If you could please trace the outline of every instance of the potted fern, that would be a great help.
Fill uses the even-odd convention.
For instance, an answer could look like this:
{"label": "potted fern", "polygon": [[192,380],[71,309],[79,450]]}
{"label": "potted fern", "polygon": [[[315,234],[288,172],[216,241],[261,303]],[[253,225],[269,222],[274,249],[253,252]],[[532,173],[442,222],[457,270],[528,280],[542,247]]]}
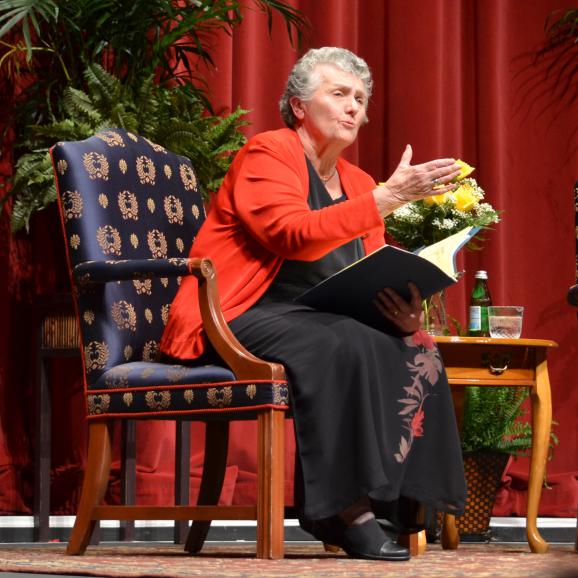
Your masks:
{"label": "potted fern", "polygon": [[[487,387],[467,387],[465,391],[461,429],[461,439],[468,490],[465,512],[463,516],[457,519],[457,525],[461,534],[468,534],[488,536],[491,514],[497,492],[503,475],[512,457],[527,455],[532,447],[532,436],[531,425],[523,418],[526,412],[523,404],[528,396],[528,390],[521,388]],[[551,433],[551,448],[559,442],[556,435]]]}
{"label": "potted fern", "polygon": [[15,197],[11,218],[13,232],[27,227],[31,216],[36,211],[44,208],[56,201],[56,191],[48,149],[58,140],[79,140],[87,138],[98,131],[110,128],[121,127],[146,137],[172,151],[190,158],[196,169],[205,194],[217,189],[229,166],[231,153],[237,150],[245,140],[239,128],[247,122],[242,118],[246,111],[240,108],[228,115],[219,117],[207,114],[204,104],[196,93],[156,84],[151,75],[127,86],[98,64],[89,64],[84,71],[85,90],[68,86],[63,90],[60,117],[48,123],[31,126],[25,142],[31,149],[20,157],[16,164],[11,195]]}

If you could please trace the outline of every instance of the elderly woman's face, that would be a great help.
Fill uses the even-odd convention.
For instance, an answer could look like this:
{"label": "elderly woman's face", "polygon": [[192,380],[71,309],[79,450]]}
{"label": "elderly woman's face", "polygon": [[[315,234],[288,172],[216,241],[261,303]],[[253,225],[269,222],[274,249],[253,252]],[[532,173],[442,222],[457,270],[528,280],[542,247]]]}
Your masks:
{"label": "elderly woman's face", "polygon": [[310,100],[306,101],[295,100],[292,104],[294,112],[299,121],[299,125],[306,129],[310,137],[321,144],[329,144],[334,143],[346,147],[355,141],[359,129],[366,119],[366,107],[367,97],[363,81],[357,76],[330,65],[319,65],[315,70],[321,77],[321,83]]}

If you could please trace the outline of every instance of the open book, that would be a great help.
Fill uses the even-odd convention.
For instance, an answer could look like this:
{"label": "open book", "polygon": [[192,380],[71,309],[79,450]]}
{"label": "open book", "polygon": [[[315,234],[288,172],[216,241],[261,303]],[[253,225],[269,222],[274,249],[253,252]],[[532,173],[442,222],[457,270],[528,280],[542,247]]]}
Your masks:
{"label": "open book", "polygon": [[424,299],[458,281],[455,261],[457,252],[479,231],[479,227],[468,227],[455,234],[413,253],[390,245],[381,248],[331,276],[299,296],[296,301],[320,310],[348,315],[373,327],[382,328],[388,323],[377,310],[373,302],[376,294],[387,286],[391,288],[407,300],[411,299],[408,284],[411,280],[417,285]]}

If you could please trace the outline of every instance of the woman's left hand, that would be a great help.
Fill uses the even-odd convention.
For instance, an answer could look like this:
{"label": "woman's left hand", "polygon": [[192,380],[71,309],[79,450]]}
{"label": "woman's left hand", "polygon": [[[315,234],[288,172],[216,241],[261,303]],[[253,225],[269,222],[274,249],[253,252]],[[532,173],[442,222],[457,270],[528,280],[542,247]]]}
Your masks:
{"label": "woman's left hand", "polygon": [[403,333],[414,333],[421,327],[423,313],[422,306],[422,298],[418,288],[415,284],[410,282],[408,286],[411,294],[411,298],[410,302],[405,301],[399,294],[390,288],[385,288],[377,294],[374,303],[377,308],[385,317],[399,328]]}

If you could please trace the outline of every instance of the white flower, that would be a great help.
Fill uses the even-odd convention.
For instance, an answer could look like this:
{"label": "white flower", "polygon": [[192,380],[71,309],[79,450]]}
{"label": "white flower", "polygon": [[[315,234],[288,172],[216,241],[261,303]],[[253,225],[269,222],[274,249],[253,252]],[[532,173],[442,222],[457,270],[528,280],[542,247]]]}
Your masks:
{"label": "white flower", "polygon": [[432,221],[432,225],[440,229],[449,230],[450,230],[455,227],[458,223],[455,221],[449,218],[445,218],[441,219],[437,218]]}
{"label": "white flower", "polygon": [[484,218],[489,219],[489,223],[495,223],[499,222],[499,215],[497,215],[491,205],[487,203],[479,203],[475,208],[476,213],[480,218]]}

